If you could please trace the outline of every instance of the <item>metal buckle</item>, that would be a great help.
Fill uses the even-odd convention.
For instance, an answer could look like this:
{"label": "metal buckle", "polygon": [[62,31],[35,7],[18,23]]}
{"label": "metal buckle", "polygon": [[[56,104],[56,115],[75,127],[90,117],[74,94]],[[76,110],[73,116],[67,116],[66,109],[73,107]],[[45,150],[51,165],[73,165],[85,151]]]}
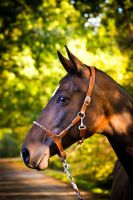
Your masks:
{"label": "metal buckle", "polygon": [[85,101],[84,99],[84,104],[87,105],[89,105],[91,101],[91,97],[90,96],[86,96]]}
{"label": "metal buckle", "polygon": [[83,121],[85,117],[85,113],[83,112],[79,112],[78,114],[80,117],[80,121],[81,119],[80,124],[78,128],[80,129],[78,130],[86,129],[86,126],[85,126]]}

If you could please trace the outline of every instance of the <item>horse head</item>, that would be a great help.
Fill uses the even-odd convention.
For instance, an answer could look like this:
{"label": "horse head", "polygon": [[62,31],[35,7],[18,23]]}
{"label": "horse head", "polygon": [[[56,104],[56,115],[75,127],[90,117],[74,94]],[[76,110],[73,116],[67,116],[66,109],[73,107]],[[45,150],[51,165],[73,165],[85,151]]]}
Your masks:
{"label": "horse head", "polygon": [[[52,96],[47,105],[43,110],[40,116],[29,131],[24,141],[21,152],[24,161],[27,166],[31,168],[35,168],[39,170],[47,169],[49,157],[59,153],[59,149],[56,144],[50,136],[47,130],[51,133],[58,136],[62,131],[69,127],[68,133],[63,136],[61,143],[64,149],[68,147],[77,141],[81,139],[81,135],[79,133],[79,126],[80,120],[71,127],[70,126],[71,122],[75,119],[82,107],[85,99],[86,95],[91,79],[91,68],[84,64],[70,52],[66,46],[67,53],[69,59],[65,58],[59,51],[58,54],[59,59],[67,73],[67,74],[60,82],[58,87]],[[106,121],[102,102],[100,98],[100,93],[98,89],[98,79],[97,77],[91,96],[91,103],[89,100],[89,105],[86,111],[84,118],[85,129],[85,133],[84,137],[87,138],[96,132],[101,132],[103,128],[103,121],[105,125],[105,120]],[[96,74],[98,77],[98,70],[94,69],[96,70]]]}

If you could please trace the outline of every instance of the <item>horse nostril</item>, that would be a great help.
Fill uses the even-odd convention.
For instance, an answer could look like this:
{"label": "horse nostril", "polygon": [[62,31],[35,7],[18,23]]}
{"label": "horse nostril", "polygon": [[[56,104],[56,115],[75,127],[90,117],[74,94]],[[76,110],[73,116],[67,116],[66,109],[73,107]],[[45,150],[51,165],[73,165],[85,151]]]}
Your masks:
{"label": "horse nostril", "polygon": [[30,160],[30,155],[28,149],[24,148],[23,150],[22,148],[22,156],[25,163],[26,164],[28,164]]}

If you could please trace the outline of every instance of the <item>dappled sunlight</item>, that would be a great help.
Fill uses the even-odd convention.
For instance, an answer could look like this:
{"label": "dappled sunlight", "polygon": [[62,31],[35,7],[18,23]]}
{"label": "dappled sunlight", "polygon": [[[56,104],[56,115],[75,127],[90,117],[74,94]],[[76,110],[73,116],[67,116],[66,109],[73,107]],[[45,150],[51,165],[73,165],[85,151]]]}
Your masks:
{"label": "dappled sunlight", "polygon": [[31,78],[35,76],[38,76],[39,75],[37,70],[34,65],[35,65],[35,62],[33,58],[32,59],[32,54],[30,48],[28,46],[24,46],[23,49],[23,51],[18,53],[18,56],[16,58],[16,63],[17,65],[22,67],[22,69],[20,73],[21,74],[27,77]]}
{"label": "dappled sunlight", "polygon": [[133,119],[130,113],[125,111],[121,112],[121,114],[115,114],[110,117],[110,122],[113,129],[117,132],[122,135],[127,135],[128,129],[129,127],[132,123]]}
{"label": "dappled sunlight", "polygon": [[93,53],[86,50],[86,46],[85,44],[87,43],[86,38],[79,38],[81,39],[71,40],[69,42],[69,46],[72,50],[79,58],[82,62],[90,66],[95,66],[100,69],[103,70],[104,68],[104,71],[112,75],[112,77],[120,83],[122,84],[124,80],[123,78],[125,77],[127,73],[126,68],[127,70],[128,59],[128,55],[123,55],[120,51],[116,45],[113,53],[108,52],[104,52],[99,49],[97,49],[97,53]]}
{"label": "dappled sunlight", "polygon": [[[5,160],[0,160],[0,194],[1,198],[7,199],[11,198],[16,199],[21,199],[23,198],[28,200],[33,199],[43,199],[52,200],[56,198],[62,200],[73,200],[75,197],[75,193],[70,186],[49,176],[44,172],[38,172],[34,170],[29,169],[24,166],[20,160],[14,159],[7,159]],[[89,199],[86,197],[88,196],[93,199],[93,194],[89,193],[83,191],[82,194],[85,199]],[[9,167],[9,163],[10,161],[10,165]]]}
{"label": "dappled sunlight", "polygon": [[12,31],[11,36],[13,41],[17,41],[22,34],[22,31],[20,29],[16,28],[15,27]]}

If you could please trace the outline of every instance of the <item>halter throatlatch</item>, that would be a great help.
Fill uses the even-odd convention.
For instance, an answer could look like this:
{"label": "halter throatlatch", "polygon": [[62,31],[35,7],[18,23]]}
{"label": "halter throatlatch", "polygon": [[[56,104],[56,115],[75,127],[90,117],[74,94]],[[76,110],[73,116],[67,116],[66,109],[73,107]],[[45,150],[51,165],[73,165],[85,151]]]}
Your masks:
{"label": "halter throatlatch", "polygon": [[89,105],[91,101],[91,97],[92,91],[94,87],[95,81],[95,68],[93,67],[90,68],[91,72],[90,79],[88,88],[87,93],[87,94],[84,101],[80,111],[77,115],[72,121],[71,124],[57,135],[56,135],[52,132],[50,130],[46,129],[46,127],[35,121],[33,123],[42,129],[47,133],[49,137],[53,139],[58,148],[60,153],[60,157],[63,159],[67,158],[66,157],[66,154],[63,148],[61,141],[62,139],[71,128],[79,122],[80,122],[79,128],[81,140],[80,139],[78,143],[80,144],[84,141],[86,129],[86,127],[83,122],[84,118],[85,118],[85,114],[86,110]]}

